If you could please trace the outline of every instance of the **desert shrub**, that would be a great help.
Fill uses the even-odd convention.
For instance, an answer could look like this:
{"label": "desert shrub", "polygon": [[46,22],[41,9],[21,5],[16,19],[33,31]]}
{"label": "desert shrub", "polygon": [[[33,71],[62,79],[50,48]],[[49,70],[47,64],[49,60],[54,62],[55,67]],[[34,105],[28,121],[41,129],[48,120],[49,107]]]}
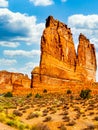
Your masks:
{"label": "desert shrub", "polygon": [[0,114],[0,122],[2,122],[10,126],[17,128],[19,130],[26,130],[24,129],[29,130],[30,130],[28,125],[19,120],[17,117],[12,114],[7,115],[3,112],[1,113]]}
{"label": "desert shrub", "polygon": [[8,92],[4,94],[4,97],[13,97],[13,96],[12,92]]}
{"label": "desert shrub", "polygon": [[27,98],[32,97],[32,93],[30,93],[26,96]]}
{"label": "desert shrub", "polygon": [[66,93],[69,94],[73,93],[72,92],[69,88]]}
{"label": "desert shrub", "polygon": [[14,110],[13,113],[15,116],[22,116],[22,113],[17,110]]}
{"label": "desert shrub", "polygon": [[66,125],[71,126],[73,126],[77,123],[75,121],[71,121]]}
{"label": "desert shrub", "polygon": [[61,130],[67,130],[67,128],[63,125],[65,124],[61,124],[60,128],[59,126],[58,128]]}
{"label": "desert shrub", "polygon": [[50,130],[50,128],[45,124],[41,124],[43,123],[39,124],[34,126],[32,126],[31,130]]}
{"label": "desert shrub", "polygon": [[0,112],[0,122],[6,122],[6,118],[7,120],[6,115],[3,111],[1,114]]}
{"label": "desert shrub", "polygon": [[42,96],[41,95],[37,93],[35,96],[35,98],[41,98]]}
{"label": "desert shrub", "polygon": [[36,111],[36,113],[30,113],[26,119],[29,120],[30,119],[39,117],[39,115]]}
{"label": "desert shrub", "polygon": [[47,89],[45,89],[44,88],[43,93],[47,93]]}
{"label": "desert shrub", "polygon": [[94,119],[94,120],[98,121],[98,117],[97,115]]}
{"label": "desert shrub", "polygon": [[47,122],[52,120],[52,117],[50,116],[48,116],[42,121]]}
{"label": "desert shrub", "polygon": [[15,125],[13,120],[8,120],[6,124],[10,126],[14,126]]}
{"label": "desert shrub", "polygon": [[91,97],[90,92],[92,91],[89,89],[85,89],[87,90],[81,90],[80,95],[81,98],[83,99],[87,99]]}
{"label": "desert shrub", "polygon": [[4,109],[4,107],[2,106],[0,106],[0,111],[1,113]]}

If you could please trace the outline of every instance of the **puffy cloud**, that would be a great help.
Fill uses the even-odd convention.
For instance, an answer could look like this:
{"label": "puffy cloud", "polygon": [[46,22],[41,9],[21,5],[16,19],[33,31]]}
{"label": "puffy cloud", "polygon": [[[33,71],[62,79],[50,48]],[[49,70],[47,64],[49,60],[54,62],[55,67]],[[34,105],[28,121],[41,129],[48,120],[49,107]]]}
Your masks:
{"label": "puffy cloud", "polygon": [[83,28],[85,27],[87,29],[98,29],[98,15],[89,15],[85,16],[81,14],[79,15],[74,15],[69,17],[68,22],[72,27]]}
{"label": "puffy cloud", "polygon": [[31,78],[31,73],[33,69],[35,66],[39,66],[39,64],[35,62],[27,62],[27,64],[26,62],[22,68],[20,67],[21,68],[17,68],[13,67],[15,68],[12,67],[7,69],[8,71],[13,72],[17,72],[21,73],[26,74],[30,77],[28,78]]}
{"label": "puffy cloud", "polygon": [[8,0],[0,0],[0,7],[8,7]]}
{"label": "puffy cloud", "polygon": [[38,50],[24,51],[26,50],[4,50],[3,54],[4,52],[4,55],[11,57],[19,56],[23,57],[27,57],[32,58],[35,56],[39,56],[40,55],[40,51]]}
{"label": "puffy cloud", "polygon": [[7,66],[5,65],[10,66],[17,63],[17,61],[13,59],[12,60],[3,58],[1,59],[0,60],[0,66]]}
{"label": "puffy cloud", "polygon": [[14,13],[7,9],[3,8],[4,9],[0,9],[0,41],[17,42],[23,42],[28,44],[29,45],[33,43],[38,43],[40,42],[40,38],[43,30],[44,28],[44,23],[35,23],[37,22],[37,18],[34,16],[29,16],[26,14],[22,14],[18,12],[16,13]]}
{"label": "puffy cloud", "polygon": [[53,4],[54,3],[53,0],[30,0],[30,2],[31,2],[36,6],[48,6]]}
{"label": "puffy cloud", "polygon": [[0,46],[7,47],[15,48],[19,46],[20,44],[17,42],[12,42],[4,41],[0,41]]}
{"label": "puffy cloud", "polygon": [[31,73],[33,69],[35,66],[39,66],[39,63],[31,62],[27,62],[24,66],[24,67],[19,69],[19,73],[20,72],[27,74],[28,74],[29,77],[31,77]]}
{"label": "puffy cloud", "polygon": [[77,40],[80,33],[83,33],[89,40],[90,38],[90,41],[94,44],[97,49],[98,47],[98,41],[97,43],[98,39],[98,15],[87,15],[87,16],[80,14],[76,15],[73,15],[68,18],[68,24],[71,28],[74,38],[74,39],[77,44],[78,41]]}

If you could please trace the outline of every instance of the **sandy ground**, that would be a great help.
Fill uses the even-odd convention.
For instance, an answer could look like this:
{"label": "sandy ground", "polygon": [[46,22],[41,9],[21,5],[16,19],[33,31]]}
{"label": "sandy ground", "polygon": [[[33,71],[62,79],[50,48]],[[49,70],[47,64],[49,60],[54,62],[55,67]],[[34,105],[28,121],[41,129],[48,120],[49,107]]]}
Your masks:
{"label": "sandy ground", "polygon": [[[40,127],[44,127],[42,126],[45,125],[49,127],[49,129],[50,130],[98,130],[98,96],[95,96],[85,100],[76,98],[71,98],[70,96],[62,95],[46,95],[40,98],[35,98],[33,97],[21,99],[16,98],[12,99],[13,104],[16,104],[17,106],[16,108],[12,108],[8,110],[9,115],[10,114],[13,113],[14,110],[16,110],[22,114],[23,115],[19,116],[20,120],[26,124],[27,124],[31,126],[36,126],[40,124]],[[1,123],[0,124],[0,130],[16,130],[12,128]],[[44,130],[48,130],[48,129],[41,129]],[[48,120],[47,118],[48,116]]]}

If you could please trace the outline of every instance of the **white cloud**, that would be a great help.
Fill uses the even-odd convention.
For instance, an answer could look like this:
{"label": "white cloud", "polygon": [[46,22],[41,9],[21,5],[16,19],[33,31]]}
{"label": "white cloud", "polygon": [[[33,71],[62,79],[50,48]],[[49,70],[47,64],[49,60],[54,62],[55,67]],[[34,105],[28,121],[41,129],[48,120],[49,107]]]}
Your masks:
{"label": "white cloud", "polygon": [[98,47],[98,41],[97,43],[98,39],[98,15],[87,15],[87,16],[80,14],[76,15],[73,15],[68,18],[68,24],[71,28],[74,38],[74,39],[77,44],[78,40],[77,40],[80,33],[82,33],[94,44],[97,49]]}
{"label": "white cloud", "polygon": [[35,56],[40,56],[40,51],[38,50],[27,51],[23,50],[4,50],[3,54],[4,52],[4,55],[11,57],[19,56],[23,57],[27,57],[32,58]]}
{"label": "white cloud", "polygon": [[19,72],[23,73],[28,74],[29,77],[31,77],[31,73],[33,69],[35,66],[39,66],[39,63],[31,62],[29,62],[25,64],[24,67],[19,69]]}
{"label": "white cloud", "polygon": [[17,72],[21,73],[26,74],[30,77],[28,78],[31,78],[31,73],[33,69],[35,66],[39,66],[39,63],[29,62],[28,62],[24,64],[24,67],[20,68],[22,67],[15,69],[17,68],[13,68],[13,67],[7,69],[7,71],[12,72]]}
{"label": "white cloud", "polygon": [[87,29],[98,29],[98,15],[88,15],[86,16],[81,14],[79,15],[73,15],[68,18],[68,22],[72,27],[83,28],[85,27]]}
{"label": "white cloud", "polygon": [[5,41],[1,41],[0,44],[0,46],[7,47],[15,48],[19,46],[20,44],[17,42],[11,42]]}
{"label": "white cloud", "polygon": [[19,42],[23,42],[28,44],[26,45],[31,45],[33,43],[38,43],[40,42],[40,38],[45,25],[44,23],[37,23],[37,18],[34,16],[29,16],[26,14],[22,14],[18,12],[16,13],[12,12],[9,10],[5,8],[1,9],[0,10],[0,41],[17,42],[15,41]]}
{"label": "white cloud", "polygon": [[14,60],[6,59],[2,58],[1,60],[0,58],[0,66],[10,66],[17,63],[17,61],[13,59]]}
{"label": "white cloud", "polygon": [[31,2],[36,6],[48,6],[53,4],[54,3],[53,0],[30,0],[30,2]]}
{"label": "white cloud", "polygon": [[0,7],[8,7],[8,0],[0,0]]}
{"label": "white cloud", "polygon": [[68,0],[61,0],[61,2],[66,2]]}

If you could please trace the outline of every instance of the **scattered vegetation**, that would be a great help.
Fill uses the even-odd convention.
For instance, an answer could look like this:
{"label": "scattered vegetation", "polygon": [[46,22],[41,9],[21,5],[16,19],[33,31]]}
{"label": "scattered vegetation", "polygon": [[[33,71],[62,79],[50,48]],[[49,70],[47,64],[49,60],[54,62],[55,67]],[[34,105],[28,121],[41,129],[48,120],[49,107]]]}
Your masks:
{"label": "scattered vegetation", "polygon": [[16,116],[12,115],[7,115],[3,112],[1,113],[0,114],[0,122],[4,123],[10,126],[17,128],[19,130],[26,130],[24,129],[29,130],[30,130],[30,127],[26,124],[20,121]]}
{"label": "scattered vegetation", "polygon": [[42,121],[44,122],[47,122],[52,120],[52,117],[50,116],[49,116],[45,117],[46,118]]}
{"label": "scattered vegetation", "polygon": [[69,88],[66,93],[69,95],[70,94],[72,94],[72,92]]}
{"label": "scattered vegetation", "polygon": [[60,124],[62,125],[59,127],[57,127],[61,130],[67,130],[67,129],[64,124]]}
{"label": "scattered vegetation", "polygon": [[47,89],[45,89],[44,88],[43,93],[47,93]]}
{"label": "scattered vegetation", "polygon": [[35,96],[35,98],[41,98],[42,96],[41,95],[37,93]]}
{"label": "scattered vegetation", "polygon": [[34,126],[32,126],[31,130],[50,130],[50,129],[47,125],[40,123],[42,124],[38,124]]}
{"label": "scattered vegetation", "polygon": [[30,93],[25,97],[29,98],[32,97],[32,93]]}
{"label": "scattered vegetation", "polygon": [[34,113],[30,113],[26,119],[28,120],[31,119],[36,118],[40,116],[40,113],[38,112],[32,112]]}
{"label": "scattered vegetation", "polygon": [[12,92],[8,92],[4,94],[4,97],[13,97],[13,96]]}
{"label": "scattered vegetation", "polygon": [[90,92],[92,91],[89,89],[85,89],[87,90],[81,90],[80,95],[81,98],[83,99],[87,99],[91,97]]}
{"label": "scattered vegetation", "polygon": [[[70,91],[68,89],[67,94],[66,94],[48,94],[49,93],[41,95],[38,93],[34,95],[29,94],[25,96],[13,96],[12,98],[1,96],[0,99],[0,122],[2,122],[12,127],[14,127],[18,129],[19,130],[51,130],[50,124],[59,120],[62,122],[62,123],[56,126],[54,125],[55,129],[56,127],[61,130],[65,130],[68,128],[72,128],[77,126],[77,122],[82,119],[83,121],[88,120],[89,120],[89,116],[92,122],[89,123],[90,124],[89,127],[87,122],[86,126],[82,129],[90,129],[92,128],[91,124],[92,125],[94,121],[93,129],[94,128],[98,128],[97,126],[95,127],[95,126],[98,122],[98,99],[97,95],[94,97],[89,98],[90,91],[89,90],[81,91],[81,96],[77,97],[74,96],[73,100],[69,100],[69,97],[72,95]],[[35,123],[33,124],[29,123],[31,122]],[[37,124],[38,122],[42,124]],[[84,100],[84,99],[88,99],[89,100]],[[43,122],[43,123],[40,122],[44,121]]]}
{"label": "scattered vegetation", "polygon": [[13,113],[15,116],[22,116],[22,113],[20,111],[16,110],[14,110]]}

